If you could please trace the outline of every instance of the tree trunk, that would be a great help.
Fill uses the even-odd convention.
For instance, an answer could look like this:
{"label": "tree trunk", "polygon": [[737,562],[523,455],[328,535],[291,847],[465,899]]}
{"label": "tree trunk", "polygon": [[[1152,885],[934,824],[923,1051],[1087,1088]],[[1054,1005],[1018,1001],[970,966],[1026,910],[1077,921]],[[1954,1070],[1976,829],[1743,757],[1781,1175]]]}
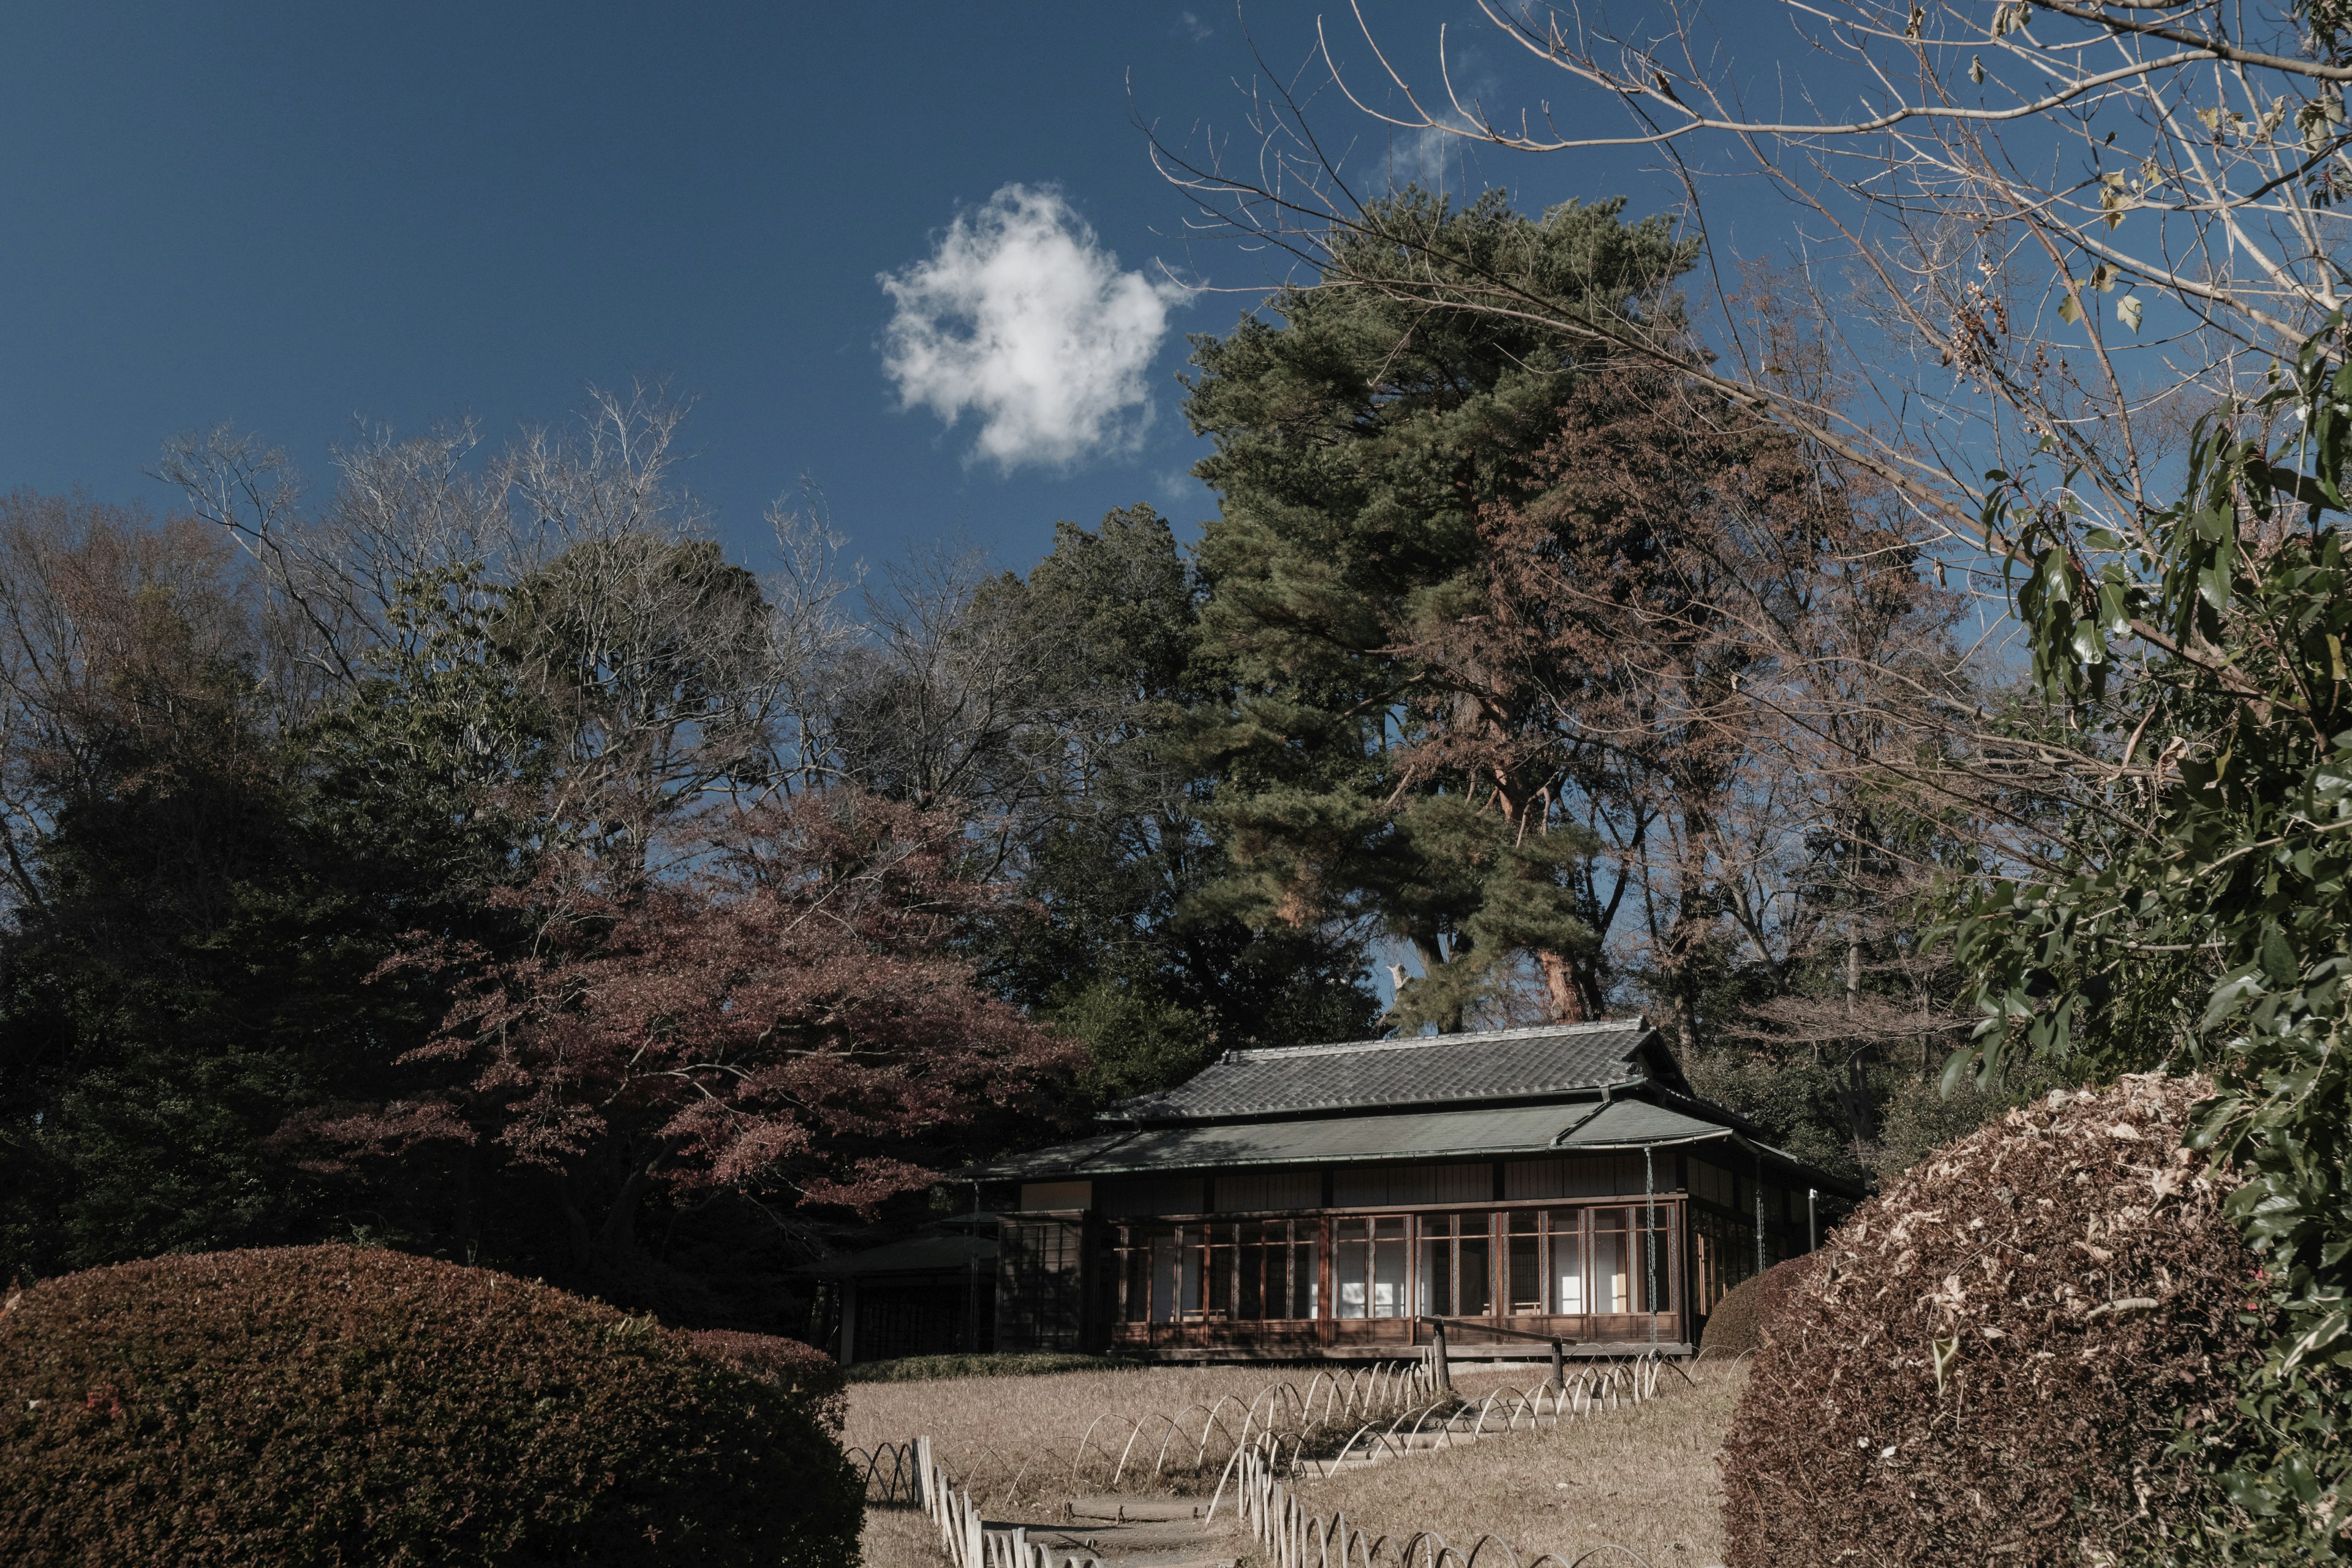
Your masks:
{"label": "tree trunk", "polygon": [[607,1214],[597,1238],[597,1251],[601,1259],[611,1259],[634,1251],[636,1246],[635,1223],[644,1193],[650,1182],[648,1163],[641,1163],[631,1168]]}
{"label": "tree trunk", "polygon": [[1581,1023],[1591,1021],[1582,989],[1578,983],[1572,962],[1567,955],[1539,949],[1535,954],[1543,977],[1547,996],[1547,1008],[1549,1021],[1559,1023]]}

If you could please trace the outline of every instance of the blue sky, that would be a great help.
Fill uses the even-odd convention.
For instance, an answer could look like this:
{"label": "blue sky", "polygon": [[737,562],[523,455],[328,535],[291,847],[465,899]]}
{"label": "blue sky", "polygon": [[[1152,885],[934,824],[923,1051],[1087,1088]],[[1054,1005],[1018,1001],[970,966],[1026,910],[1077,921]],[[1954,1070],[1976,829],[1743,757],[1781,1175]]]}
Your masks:
{"label": "blue sky", "polygon": [[[470,413],[495,437],[574,406],[583,385],[658,376],[695,401],[687,475],[740,553],[757,558],[762,507],[808,476],[856,553],[877,563],[943,538],[1024,568],[1049,544],[1053,521],[1149,500],[1188,532],[1213,506],[1185,469],[1199,454],[1178,408],[1184,332],[1228,329],[1243,301],[1165,289],[1160,261],[1229,288],[1266,282],[1270,262],[1222,245],[1187,246],[1188,204],[1151,170],[1136,109],[1180,138],[1197,123],[1239,133],[1255,60],[1234,13],[1204,5],[110,5],[12,6],[0,26],[12,89],[0,104],[0,485],[172,502],[145,473],[170,436],[226,420],[284,445],[317,483],[356,418],[405,428]],[[1433,76],[1439,21],[1450,20],[1455,77],[1505,98],[1563,92],[1526,71],[1463,5],[1367,6],[1399,63]],[[1640,210],[1672,195],[1636,164],[1486,155],[1469,177],[1512,184],[1524,206],[1631,191]],[[1245,16],[1257,47],[1286,71],[1312,47],[1317,7],[1267,3]],[[968,348],[970,309],[1011,310],[1003,363]],[[1002,279],[1030,265],[1067,287],[1006,306]],[[1344,110],[1325,117],[1374,157],[1388,138]],[[1078,299],[1076,331],[1055,332],[1055,299]]]}

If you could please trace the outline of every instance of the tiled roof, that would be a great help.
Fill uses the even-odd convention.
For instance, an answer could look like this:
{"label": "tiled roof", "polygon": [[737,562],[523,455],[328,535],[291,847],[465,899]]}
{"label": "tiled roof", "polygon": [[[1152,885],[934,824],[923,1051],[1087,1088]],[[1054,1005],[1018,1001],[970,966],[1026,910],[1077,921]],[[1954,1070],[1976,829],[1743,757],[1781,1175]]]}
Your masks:
{"label": "tiled roof", "polygon": [[1329,1045],[1230,1051],[1181,1086],[1122,1105],[1116,1117],[1148,1121],[1191,1121],[1338,1110],[1383,1108],[1529,1098],[1622,1082],[1650,1070],[1634,1059],[1652,1030],[1639,1018]]}
{"label": "tiled roof", "polygon": [[1568,1104],[1155,1128],[1044,1150],[992,1166],[987,1173],[1001,1178],[1082,1177],[1271,1165],[1318,1165],[1347,1162],[1495,1158],[1499,1155],[1628,1149],[1733,1138],[1734,1130],[1664,1107],[1623,1100]]}

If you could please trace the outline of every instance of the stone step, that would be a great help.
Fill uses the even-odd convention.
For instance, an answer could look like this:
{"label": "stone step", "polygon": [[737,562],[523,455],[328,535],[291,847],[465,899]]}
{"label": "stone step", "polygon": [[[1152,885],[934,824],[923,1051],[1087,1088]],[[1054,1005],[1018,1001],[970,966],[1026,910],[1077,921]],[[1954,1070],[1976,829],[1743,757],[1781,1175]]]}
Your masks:
{"label": "stone step", "polygon": [[1066,1505],[1068,1516],[1074,1519],[1108,1521],[1113,1522],[1190,1520],[1204,1517],[1210,1505],[1208,1499],[1150,1499],[1108,1495],[1076,1499]]}
{"label": "stone step", "polygon": [[1205,1537],[1197,1520],[1186,1519],[1121,1523],[1076,1521],[1066,1525],[1028,1526],[1028,1540],[1055,1546],[1083,1547],[1104,1550],[1206,1544]]}

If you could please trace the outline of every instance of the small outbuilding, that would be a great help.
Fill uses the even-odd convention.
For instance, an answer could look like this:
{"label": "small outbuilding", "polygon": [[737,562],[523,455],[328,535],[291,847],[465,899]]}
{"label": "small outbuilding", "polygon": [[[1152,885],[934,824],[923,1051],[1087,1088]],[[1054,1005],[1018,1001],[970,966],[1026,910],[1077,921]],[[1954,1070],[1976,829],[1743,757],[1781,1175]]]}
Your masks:
{"label": "small outbuilding", "polygon": [[1001,1351],[1088,1350],[1159,1359],[1283,1359],[1395,1355],[1444,1323],[1454,1353],[1548,1353],[1526,1335],[1572,1341],[1571,1353],[1688,1352],[1709,1309],[1737,1282],[1815,1245],[1827,1214],[1859,1198],[1859,1188],[1773,1147],[1742,1116],[1695,1096],[1660,1032],[1640,1019],[1229,1052],[1182,1085],[1106,1112],[1099,1134],[972,1172],[1008,1189],[997,1235],[994,1343]]}
{"label": "small outbuilding", "polygon": [[973,1213],[885,1245],[835,1258],[808,1271],[832,1289],[834,1328],[826,1346],[842,1364],[921,1355],[992,1351],[999,1246],[992,1236],[998,1215]]}

